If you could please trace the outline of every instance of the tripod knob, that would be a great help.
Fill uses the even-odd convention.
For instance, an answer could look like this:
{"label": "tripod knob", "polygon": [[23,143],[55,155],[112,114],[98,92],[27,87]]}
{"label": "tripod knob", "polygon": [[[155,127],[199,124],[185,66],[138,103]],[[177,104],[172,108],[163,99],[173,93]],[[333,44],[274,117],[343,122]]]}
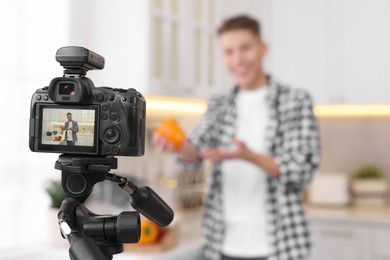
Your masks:
{"label": "tripod knob", "polygon": [[140,240],[141,226],[140,217],[138,212],[122,212],[118,215],[117,219],[116,226],[117,239],[122,243],[136,243]]}
{"label": "tripod knob", "polygon": [[120,243],[134,243],[138,242],[140,238],[141,228],[140,216],[138,212],[132,211],[134,212],[126,211],[127,212],[122,212],[117,216],[97,217],[93,217],[88,221],[83,224],[83,234],[94,239],[98,241],[116,241]]}

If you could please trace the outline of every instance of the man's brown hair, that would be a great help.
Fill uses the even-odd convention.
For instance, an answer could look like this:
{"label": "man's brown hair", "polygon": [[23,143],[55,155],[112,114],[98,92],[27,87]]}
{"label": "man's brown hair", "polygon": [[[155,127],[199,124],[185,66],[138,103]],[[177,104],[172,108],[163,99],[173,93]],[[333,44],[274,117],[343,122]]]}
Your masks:
{"label": "man's brown hair", "polygon": [[224,20],[220,27],[218,29],[218,35],[220,35],[226,32],[239,29],[245,29],[250,31],[254,34],[260,39],[261,39],[261,27],[259,22],[255,19],[245,15],[241,15],[233,17]]}

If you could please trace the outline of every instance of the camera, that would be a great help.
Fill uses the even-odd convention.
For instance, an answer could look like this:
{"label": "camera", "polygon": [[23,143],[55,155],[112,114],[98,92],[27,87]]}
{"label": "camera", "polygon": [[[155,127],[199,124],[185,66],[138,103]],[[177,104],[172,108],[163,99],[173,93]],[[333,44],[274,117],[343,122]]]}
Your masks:
{"label": "camera", "polygon": [[85,48],[76,46],[67,46],[59,49],[56,53],[56,60],[65,68],[63,77],[58,77],[51,80],[50,85],[36,90],[31,99],[29,139],[30,149],[35,152],[49,152],[71,154],[84,154],[104,156],[143,156],[145,148],[145,123],[146,105],[144,97],[134,89],[121,89],[106,87],[95,87],[93,82],[86,76],[87,70],[104,69],[105,60],[102,56]]}
{"label": "camera", "polygon": [[[71,260],[102,260],[113,259],[113,255],[123,252],[123,243],[135,243],[139,241],[141,232],[140,213],[161,226],[169,225],[173,221],[174,214],[171,208],[150,187],[139,187],[126,178],[109,171],[117,168],[118,159],[114,156],[143,156],[145,148],[145,123],[146,105],[144,97],[134,89],[115,89],[108,87],[95,87],[93,83],[86,75],[88,70],[103,69],[105,62],[103,57],[85,48],[76,46],[70,46],[57,49],[56,60],[65,68],[63,77],[53,78],[48,86],[36,90],[31,99],[30,116],[29,143],[30,149],[35,152],[53,152],[62,153],[55,164],[55,169],[61,170],[61,185],[66,195],[61,205],[57,218],[62,237],[67,239],[70,245],[69,254]],[[124,211],[117,215],[98,215],[88,210],[84,203],[91,193],[95,184],[106,180],[115,183],[130,197],[132,206],[137,211]]]}

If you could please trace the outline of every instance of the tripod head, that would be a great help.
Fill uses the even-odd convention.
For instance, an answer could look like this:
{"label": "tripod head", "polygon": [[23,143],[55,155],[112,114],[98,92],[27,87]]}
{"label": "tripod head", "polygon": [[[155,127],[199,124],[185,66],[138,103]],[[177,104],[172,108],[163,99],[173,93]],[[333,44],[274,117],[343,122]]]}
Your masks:
{"label": "tripod head", "polygon": [[[108,172],[117,168],[117,159],[113,157],[104,157],[61,155],[55,165],[55,168],[62,171],[62,186],[67,196],[62,203],[58,216],[60,228],[63,237],[68,239],[70,246],[69,254],[72,260],[101,260],[112,259],[113,255],[119,253],[123,252],[123,243],[135,243],[139,241],[140,235],[140,219],[139,212],[156,223],[161,226],[166,226],[172,222],[174,214],[172,210],[153,190],[148,187],[139,187],[125,178]],[[131,204],[138,212],[122,212],[118,216],[106,215],[98,215],[88,210],[83,204],[91,193],[94,185],[102,180],[108,180],[115,183],[129,195],[131,200]]]}

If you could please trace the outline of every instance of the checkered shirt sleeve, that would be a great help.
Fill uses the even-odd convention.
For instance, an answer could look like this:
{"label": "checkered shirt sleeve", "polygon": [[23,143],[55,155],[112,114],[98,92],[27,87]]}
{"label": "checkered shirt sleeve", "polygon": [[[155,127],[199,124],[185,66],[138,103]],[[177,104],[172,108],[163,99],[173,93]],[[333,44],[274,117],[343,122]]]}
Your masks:
{"label": "checkered shirt sleeve", "polygon": [[320,153],[319,155],[320,146],[316,120],[313,113],[313,107],[310,95],[306,91],[300,90],[290,92],[294,97],[280,96],[291,100],[287,103],[280,99],[279,115],[280,124],[283,131],[276,139],[277,145],[275,151],[275,159],[279,167],[280,173],[279,181],[288,187],[300,190],[311,181],[314,172],[320,161]]}

